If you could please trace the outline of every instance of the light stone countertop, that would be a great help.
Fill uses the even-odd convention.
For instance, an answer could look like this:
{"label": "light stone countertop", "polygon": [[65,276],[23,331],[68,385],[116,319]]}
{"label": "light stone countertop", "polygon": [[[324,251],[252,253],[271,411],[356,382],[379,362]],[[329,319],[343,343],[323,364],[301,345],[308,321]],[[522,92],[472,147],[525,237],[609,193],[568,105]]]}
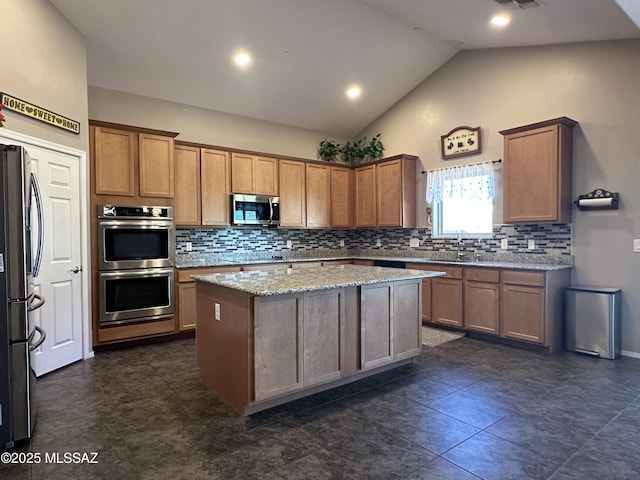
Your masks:
{"label": "light stone countertop", "polygon": [[434,272],[406,269],[375,267],[352,265],[337,265],[318,268],[287,269],[264,271],[254,271],[223,273],[202,275],[193,275],[194,280],[226,287],[259,296],[269,296],[329,289],[404,280],[417,279],[444,275],[444,272]]}
{"label": "light stone countertop", "polygon": [[460,261],[421,257],[389,256],[356,255],[338,256],[298,257],[283,258],[279,256],[275,258],[237,258],[220,256],[194,255],[179,255],[176,259],[176,268],[181,268],[235,266],[281,263],[312,262],[357,259],[363,260],[394,261],[409,263],[425,263],[460,266],[527,270],[540,271],[546,271],[568,269],[575,268],[572,264],[538,263],[503,261],[490,261],[476,260]]}

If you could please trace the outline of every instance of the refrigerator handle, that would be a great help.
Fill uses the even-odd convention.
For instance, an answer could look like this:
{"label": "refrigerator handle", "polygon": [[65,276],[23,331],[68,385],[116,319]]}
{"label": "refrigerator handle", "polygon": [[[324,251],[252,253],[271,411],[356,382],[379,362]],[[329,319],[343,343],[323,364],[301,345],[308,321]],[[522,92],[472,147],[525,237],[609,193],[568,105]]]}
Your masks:
{"label": "refrigerator handle", "polygon": [[37,179],[35,173],[31,172],[31,181],[36,200],[38,224],[38,243],[36,256],[33,268],[33,278],[37,277],[41,266],[42,261],[44,237],[44,221],[42,199]]}
{"label": "refrigerator handle", "polygon": [[[46,332],[40,327],[36,325],[33,331],[29,337],[28,340],[29,347],[29,351],[32,351],[38,348],[45,341],[46,337]],[[40,338],[38,340],[35,344],[31,344],[31,341],[36,331],[40,334]]]}
{"label": "refrigerator handle", "polygon": [[32,300],[39,300],[37,301],[39,302],[34,305],[32,302],[28,307],[26,311],[31,312],[38,309],[44,305],[45,301],[43,297],[39,295],[34,293],[32,297]]}

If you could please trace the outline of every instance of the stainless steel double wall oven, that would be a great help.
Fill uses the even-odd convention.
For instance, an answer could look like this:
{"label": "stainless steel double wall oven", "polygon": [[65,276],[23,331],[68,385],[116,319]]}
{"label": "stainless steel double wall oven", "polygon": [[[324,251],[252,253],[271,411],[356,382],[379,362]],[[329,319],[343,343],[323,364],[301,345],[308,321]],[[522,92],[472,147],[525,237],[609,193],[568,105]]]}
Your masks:
{"label": "stainless steel double wall oven", "polygon": [[174,290],[175,238],[172,207],[160,206],[127,206],[99,205],[98,210],[98,226],[100,325],[105,326],[151,321],[169,317],[174,314]]}

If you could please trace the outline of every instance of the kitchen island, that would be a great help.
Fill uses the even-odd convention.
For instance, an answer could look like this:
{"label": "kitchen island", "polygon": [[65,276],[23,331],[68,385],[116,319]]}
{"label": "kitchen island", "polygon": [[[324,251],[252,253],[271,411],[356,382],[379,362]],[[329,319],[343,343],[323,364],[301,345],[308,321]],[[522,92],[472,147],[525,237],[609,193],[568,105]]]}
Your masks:
{"label": "kitchen island", "polygon": [[292,269],[224,273],[196,276],[197,317],[196,332],[197,360],[202,381],[240,414],[249,414],[350,382],[411,362],[421,352],[421,282],[424,277],[441,276],[441,272],[349,265],[340,265],[298,270]]}

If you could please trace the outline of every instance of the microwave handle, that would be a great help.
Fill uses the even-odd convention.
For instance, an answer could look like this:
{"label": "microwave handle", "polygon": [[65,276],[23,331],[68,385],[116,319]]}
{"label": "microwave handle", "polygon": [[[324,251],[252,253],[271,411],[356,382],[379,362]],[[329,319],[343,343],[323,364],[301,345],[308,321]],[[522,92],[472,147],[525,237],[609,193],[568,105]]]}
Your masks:
{"label": "microwave handle", "polygon": [[269,217],[269,221],[270,223],[273,219],[274,214],[273,205],[273,199],[271,198],[269,198],[269,210],[270,208]]}

